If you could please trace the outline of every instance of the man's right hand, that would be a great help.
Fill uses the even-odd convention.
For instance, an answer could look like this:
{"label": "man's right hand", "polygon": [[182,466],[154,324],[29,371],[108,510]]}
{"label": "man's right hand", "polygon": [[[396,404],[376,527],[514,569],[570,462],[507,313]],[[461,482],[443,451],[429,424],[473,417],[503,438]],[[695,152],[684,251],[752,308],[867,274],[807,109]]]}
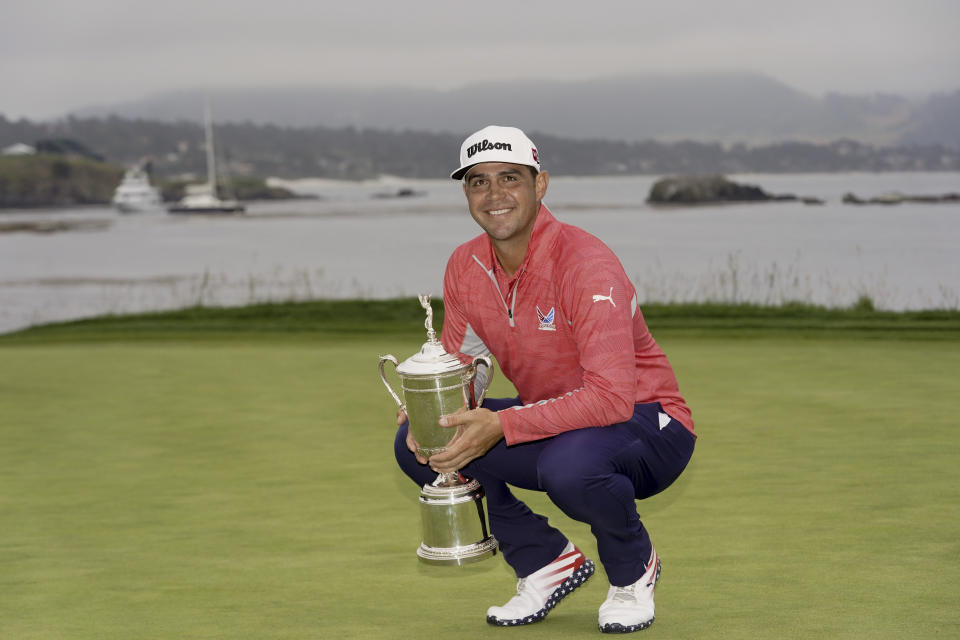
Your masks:
{"label": "man's right hand", "polygon": [[[411,431],[408,426],[408,432],[406,438],[406,445],[409,450],[414,453],[416,460],[421,464],[427,464],[427,459],[419,454],[419,448],[413,436]],[[397,425],[400,426],[409,419],[406,414],[401,408],[397,413]]]}

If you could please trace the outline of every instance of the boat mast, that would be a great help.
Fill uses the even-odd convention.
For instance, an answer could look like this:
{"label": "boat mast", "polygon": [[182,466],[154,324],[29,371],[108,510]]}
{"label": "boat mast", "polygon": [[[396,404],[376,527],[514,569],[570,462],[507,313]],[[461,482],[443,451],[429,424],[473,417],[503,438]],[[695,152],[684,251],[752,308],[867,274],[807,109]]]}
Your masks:
{"label": "boat mast", "polygon": [[214,149],[212,125],[209,102],[208,96],[204,96],[204,123],[206,146],[208,182],[209,191],[212,196],[217,197],[217,190]]}

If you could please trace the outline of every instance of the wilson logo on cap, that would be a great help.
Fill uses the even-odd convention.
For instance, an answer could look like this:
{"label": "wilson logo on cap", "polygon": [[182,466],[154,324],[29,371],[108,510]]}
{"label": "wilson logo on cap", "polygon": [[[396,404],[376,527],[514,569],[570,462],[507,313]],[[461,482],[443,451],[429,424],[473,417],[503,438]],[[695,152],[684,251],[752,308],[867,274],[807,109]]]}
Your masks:
{"label": "wilson logo on cap", "polygon": [[491,143],[489,140],[485,139],[482,141],[474,144],[468,148],[466,153],[467,158],[471,158],[477,153],[488,150],[499,150],[512,151],[512,146],[510,143],[500,142]]}

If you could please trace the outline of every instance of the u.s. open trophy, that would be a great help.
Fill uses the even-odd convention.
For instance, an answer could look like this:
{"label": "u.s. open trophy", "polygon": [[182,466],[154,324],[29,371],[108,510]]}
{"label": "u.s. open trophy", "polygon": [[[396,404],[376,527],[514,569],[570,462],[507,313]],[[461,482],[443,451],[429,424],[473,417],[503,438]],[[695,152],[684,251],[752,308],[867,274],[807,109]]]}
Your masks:
{"label": "u.s. open trophy", "polygon": [[[401,363],[392,355],[381,356],[379,362],[380,376],[389,393],[408,417],[410,430],[419,447],[419,453],[426,458],[443,450],[458,430],[439,426],[439,416],[453,413],[462,408],[473,409],[482,402],[486,387],[474,399],[474,383],[481,365],[485,367],[488,380],[493,373],[490,358],[480,356],[465,364],[455,356],[445,351],[432,326],[433,314],[429,296],[419,296],[427,315],[425,323],[428,339],[420,351]],[[464,481],[458,472],[440,473],[435,481],[422,487],[419,499],[423,540],[417,551],[418,557],[427,564],[462,565],[482,560],[495,554],[498,542],[487,532],[483,503],[484,491],[479,482],[472,479]],[[404,400],[400,398],[388,381],[383,368],[388,361],[393,363],[400,379]]]}

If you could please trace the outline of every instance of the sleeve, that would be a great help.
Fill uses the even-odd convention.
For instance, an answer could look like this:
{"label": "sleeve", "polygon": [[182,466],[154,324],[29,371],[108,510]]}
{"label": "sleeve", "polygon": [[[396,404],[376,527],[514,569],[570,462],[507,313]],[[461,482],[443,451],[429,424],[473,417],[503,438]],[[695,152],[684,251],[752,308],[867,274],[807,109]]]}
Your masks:
{"label": "sleeve", "polygon": [[508,444],[537,440],[580,428],[615,424],[629,419],[634,409],[637,379],[632,316],[637,313],[635,291],[617,259],[611,255],[603,259],[580,260],[578,265],[559,285],[563,309],[572,323],[578,363],[559,363],[563,366],[579,366],[582,371],[582,386],[560,396],[500,411],[500,418]]}

